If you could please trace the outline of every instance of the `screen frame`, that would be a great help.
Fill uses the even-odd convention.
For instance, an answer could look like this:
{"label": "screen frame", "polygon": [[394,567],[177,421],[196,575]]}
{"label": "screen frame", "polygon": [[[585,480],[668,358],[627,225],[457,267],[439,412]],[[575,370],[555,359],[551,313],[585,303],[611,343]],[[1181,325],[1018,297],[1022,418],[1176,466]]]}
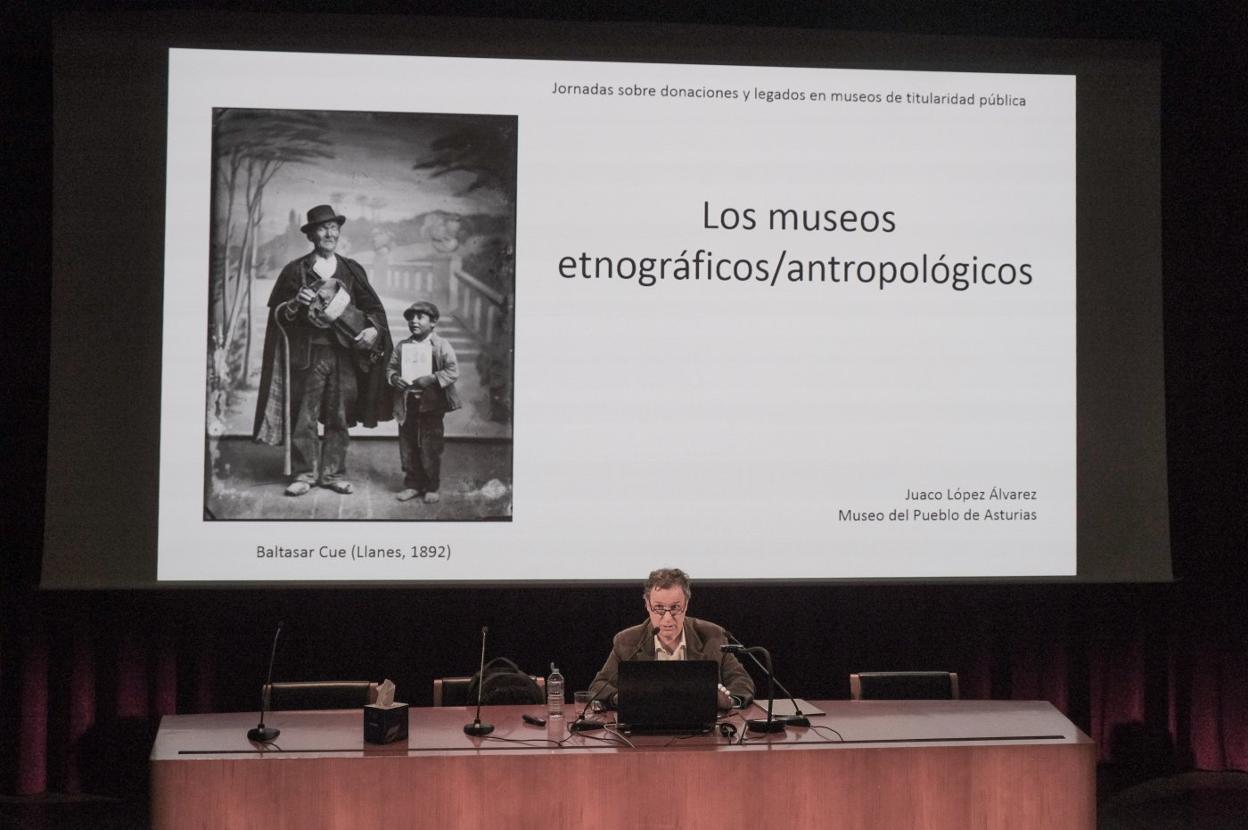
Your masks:
{"label": "screen frame", "polygon": [[[964,37],[622,23],[603,24],[451,19],[179,13],[136,16],[72,16],[57,31],[54,70],[54,235],[47,503],[43,588],[66,588],[515,587],[561,585],[618,585],[625,581],[403,581],[159,582],[155,581],[157,457],[139,458],[117,492],[108,492],[98,479],[85,481],[64,461],[90,449],[90,420],[80,411],[82,394],[121,410],[133,396],[74,366],[83,356],[74,334],[93,321],[94,308],[110,308],[116,301],[108,279],[84,279],[97,265],[89,252],[107,249],[109,242],[93,217],[108,215],[122,186],[152,210],[126,216],[133,247],[127,270],[152,275],[131,298],[141,321],[162,304],[165,124],[163,114],[169,48],[212,48],[759,66],[765,65],[1076,74],[1077,83],[1077,251],[1079,272],[1131,274],[1113,281],[1077,280],[1078,308],[1129,305],[1129,316],[1108,319],[1077,315],[1078,573],[1072,577],[1020,577],[758,580],[768,584],[1170,581],[1161,280],[1160,119],[1160,48],[1152,43]],[[91,498],[102,515],[133,510],[136,499],[149,506],[149,527],[129,527],[111,542],[137,552],[121,570],[100,564],[89,573],[73,572],[65,552],[100,543],[101,525],[69,522],[58,504]],[[1121,133],[1086,127],[1105,102],[1120,102],[1126,76],[1150,92],[1129,104],[1120,131],[1152,138],[1123,155]],[[111,458],[125,462],[128,450],[159,442],[159,414],[130,425],[134,432],[108,431]],[[135,365],[132,386],[159,396],[161,366],[158,358]],[[150,333],[139,326],[113,331],[119,347],[144,354]],[[1163,551],[1162,564],[1124,578],[1129,561],[1138,550]],[[1082,241],[1126,238],[1149,243],[1090,248]],[[116,114],[138,104],[148,115],[128,124]],[[1125,412],[1133,431],[1119,432]],[[1122,513],[1109,507],[1126,503],[1134,509]],[[1112,207],[1099,202],[1105,193],[1113,195]]]}

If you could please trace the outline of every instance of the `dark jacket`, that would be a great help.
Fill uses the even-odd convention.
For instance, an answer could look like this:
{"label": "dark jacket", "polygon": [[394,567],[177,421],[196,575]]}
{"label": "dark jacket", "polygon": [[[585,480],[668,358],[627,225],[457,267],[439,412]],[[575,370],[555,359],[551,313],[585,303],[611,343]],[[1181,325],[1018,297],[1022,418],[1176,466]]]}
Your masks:
{"label": "dark jacket", "polygon": [[[752,678],[733,654],[721,652],[720,646],[728,642],[724,629],[713,623],[693,617],[685,617],[684,628],[687,660],[712,660],[719,664],[720,683],[728,689],[730,694],[741,699],[743,707],[752,701],[755,689]],[[649,620],[617,633],[614,637],[610,654],[588,689],[596,699],[613,703],[618,690],[618,667],[620,662],[631,660],[655,660],[655,645],[652,625]]]}
{"label": "dark jacket", "polygon": [[[394,392],[394,416],[400,425],[406,421],[408,402],[415,403],[418,412],[451,411],[461,408],[462,404],[456,384],[459,374],[457,357],[451,344],[432,331],[428,338],[432,348],[433,372],[437,383],[415,394]],[[387,380],[393,387],[396,377],[401,374],[402,351],[403,344],[416,341],[412,336],[395,345],[387,365]]]}

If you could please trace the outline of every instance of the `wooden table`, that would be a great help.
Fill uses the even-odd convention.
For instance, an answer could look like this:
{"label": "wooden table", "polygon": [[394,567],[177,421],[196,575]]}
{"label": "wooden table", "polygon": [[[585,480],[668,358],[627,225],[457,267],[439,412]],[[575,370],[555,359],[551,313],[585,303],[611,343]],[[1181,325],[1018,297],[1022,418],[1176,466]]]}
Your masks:
{"label": "wooden table", "polygon": [[984,828],[1090,830],[1095,828],[1095,745],[1047,702],[989,701],[815,701],[827,714],[781,734],[729,740],[720,736],[632,738],[633,747],[599,731],[569,736],[561,723],[550,729],[524,725],[519,715],[539,707],[486,707],[481,718],[498,727],[489,738],[470,738],[461,732],[472,712],[460,707],[411,709],[409,740],[379,748],[363,744],[361,711],[273,712],[265,722],[282,730],[274,748],[264,751],[247,742],[245,732],[257,722],[255,713],[165,716],[151,754],[153,827],[158,828],[499,828],[806,828]]}

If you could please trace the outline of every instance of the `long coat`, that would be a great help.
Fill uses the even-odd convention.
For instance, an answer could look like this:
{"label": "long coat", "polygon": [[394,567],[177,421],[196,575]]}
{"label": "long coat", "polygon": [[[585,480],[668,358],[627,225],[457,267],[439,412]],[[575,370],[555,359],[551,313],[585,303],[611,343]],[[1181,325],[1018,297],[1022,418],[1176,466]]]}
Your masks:
{"label": "long coat", "polygon": [[[268,302],[269,314],[266,330],[260,383],[253,434],[257,441],[277,446],[284,440],[285,386],[282,368],[282,334],[275,321],[278,306],[296,296],[301,287],[311,285],[322,279],[313,269],[316,254],[311,252],[286,264],[278,277]],[[356,404],[347,414],[349,427],[358,424],[371,428],[393,418],[392,391],[386,382],[385,369],[393,347],[385,311],[362,266],[352,259],[336,255],[340,264],[338,275],[346,274],[349,278],[344,283],[351,294],[353,304],[379,332],[378,343],[382,346],[380,359],[370,362],[361,352],[354,352],[357,380]],[[290,340],[292,370],[306,366],[310,349],[310,328],[297,320],[284,324]]]}

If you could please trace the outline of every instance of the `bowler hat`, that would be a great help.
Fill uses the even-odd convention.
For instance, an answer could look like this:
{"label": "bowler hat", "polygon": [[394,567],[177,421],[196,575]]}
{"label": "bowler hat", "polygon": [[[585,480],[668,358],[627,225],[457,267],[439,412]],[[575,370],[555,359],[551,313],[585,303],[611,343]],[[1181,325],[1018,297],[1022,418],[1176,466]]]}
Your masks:
{"label": "bowler hat", "polygon": [[403,313],[406,320],[411,321],[416,314],[420,312],[424,312],[435,322],[441,317],[437,306],[430,302],[426,301],[418,301],[409,306]]}
{"label": "bowler hat", "polygon": [[334,221],[340,226],[344,225],[346,220],[345,216],[336,213],[332,206],[327,204],[315,206],[307,212],[307,222],[300,229],[302,233],[306,234],[315,227],[327,222]]}

